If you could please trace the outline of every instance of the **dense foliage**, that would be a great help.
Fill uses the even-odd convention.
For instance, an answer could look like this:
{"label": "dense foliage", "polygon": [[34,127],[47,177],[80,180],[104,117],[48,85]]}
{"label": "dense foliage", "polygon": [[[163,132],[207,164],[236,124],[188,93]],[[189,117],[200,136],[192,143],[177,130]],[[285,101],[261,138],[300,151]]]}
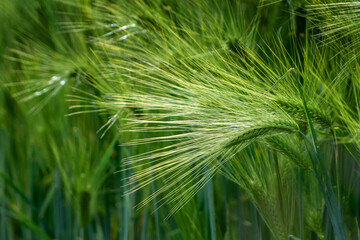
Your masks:
{"label": "dense foliage", "polygon": [[2,0],[0,4],[0,112],[0,239],[292,239],[358,239],[360,214],[360,53],[360,2],[351,0],[338,1],[332,0],[220,0]]}

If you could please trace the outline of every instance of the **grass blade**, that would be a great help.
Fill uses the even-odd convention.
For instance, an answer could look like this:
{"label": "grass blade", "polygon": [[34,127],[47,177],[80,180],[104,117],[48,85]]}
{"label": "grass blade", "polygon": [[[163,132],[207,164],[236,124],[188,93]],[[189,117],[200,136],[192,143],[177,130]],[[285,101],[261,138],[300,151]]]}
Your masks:
{"label": "grass blade", "polygon": [[308,110],[306,100],[302,88],[300,81],[301,81],[302,77],[301,73],[299,73],[299,77],[300,76],[296,82],[297,87],[302,99],[306,116],[311,132],[312,142],[308,139],[306,135],[301,132],[300,133],[304,138],[308,144],[311,149],[313,154],[309,153],[310,157],[311,157],[315,175],[318,180],[325,202],[333,227],[336,236],[338,240],[346,240],[346,236],[342,222],[343,222],[340,212],[338,208],[336,198],[333,190],[331,184],[327,171],[324,160],[320,151],[318,150],[320,149],[315,130]]}

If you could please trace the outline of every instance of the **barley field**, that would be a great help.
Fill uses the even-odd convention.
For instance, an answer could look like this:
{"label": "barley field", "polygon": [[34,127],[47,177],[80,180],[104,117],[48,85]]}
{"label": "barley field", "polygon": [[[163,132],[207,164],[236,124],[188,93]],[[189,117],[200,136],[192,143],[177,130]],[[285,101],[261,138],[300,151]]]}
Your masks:
{"label": "barley field", "polygon": [[360,240],[360,2],[353,0],[37,0],[0,0],[0,240],[147,240],[177,239],[190,240],[233,240]]}

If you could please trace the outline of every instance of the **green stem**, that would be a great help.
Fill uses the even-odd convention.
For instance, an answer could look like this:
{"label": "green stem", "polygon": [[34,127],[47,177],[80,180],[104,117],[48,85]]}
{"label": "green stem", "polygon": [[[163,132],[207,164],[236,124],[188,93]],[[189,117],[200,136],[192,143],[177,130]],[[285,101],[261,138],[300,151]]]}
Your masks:
{"label": "green stem", "polygon": [[[302,90],[301,84],[299,79],[296,80],[296,85],[301,96],[305,110],[306,116],[311,131],[312,143],[307,137],[307,136],[300,131],[300,133],[304,138],[314,154],[309,153],[314,169],[314,173],[319,182],[320,188],[324,198],[325,202],[333,227],[336,236],[338,240],[345,240],[346,238],[343,225],[342,220],[334,192],[331,185],[330,179],[327,173],[327,169],[325,165],[325,162],[321,153],[317,137],[315,131],[307,106],[306,100]],[[302,78],[301,73],[297,71],[301,80]]]}

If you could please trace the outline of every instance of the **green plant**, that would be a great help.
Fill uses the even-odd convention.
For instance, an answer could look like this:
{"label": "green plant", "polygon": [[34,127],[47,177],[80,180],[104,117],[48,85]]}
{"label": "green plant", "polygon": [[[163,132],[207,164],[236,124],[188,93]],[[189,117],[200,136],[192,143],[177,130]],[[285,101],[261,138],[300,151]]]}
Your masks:
{"label": "green plant", "polygon": [[65,0],[55,1],[35,0],[23,2],[19,0],[0,2],[0,19],[12,19],[11,24],[0,23],[0,44],[0,52],[6,56],[0,60],[0,239],[272,239],[357,239],[359,235],[359,142],[360,94],[358,50],[358,1],[274,1],[234,0],[167,1]]}

